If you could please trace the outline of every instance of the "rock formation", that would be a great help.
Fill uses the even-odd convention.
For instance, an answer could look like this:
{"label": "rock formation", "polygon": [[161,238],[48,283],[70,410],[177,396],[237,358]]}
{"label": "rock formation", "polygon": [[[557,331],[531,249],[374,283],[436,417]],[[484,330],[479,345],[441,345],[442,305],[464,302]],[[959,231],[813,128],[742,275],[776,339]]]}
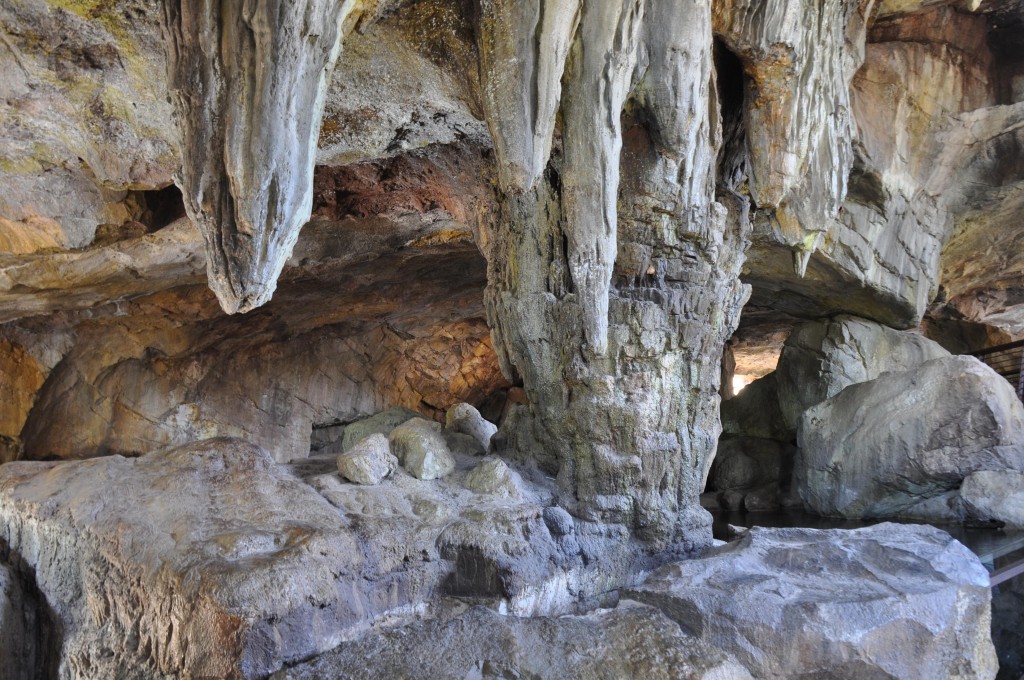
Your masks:
{"label": "rock formation", "polygon": [[[779,677],[802,674],[989,678],[994,674],[984,574],[977,560],[939,531],[886,525],[855,533],[757,530],[714,550],[708,508],[763,510],[800,505],[820,513],[1024,525],[1024,410],[1003,378],[958,353],[1023,337],[1019,210],[1024,196],[1024,5],[1018,0],[714,0],[318,0],[206,3],[195,0],[22,0],[0,6],[0,629],[0,677],[315,677],[322,674],[504,676]],[[995,623],[1000,658],[1016,664],[1007,625]]]}
{"label": "rock formation", "polygon": [[340,50],[342,26],[354,3],[340,0],[311,0],[298,2],[261,2],[216,5],[200,2],[163,2],[169,90],[174,101],[182,140],[182,168],[179,180],[188,213],[203,233],[208,267],[208,280],[226,312],[247,311],[267,302],[303,225],[311,216],[315,153],[327,82]]}

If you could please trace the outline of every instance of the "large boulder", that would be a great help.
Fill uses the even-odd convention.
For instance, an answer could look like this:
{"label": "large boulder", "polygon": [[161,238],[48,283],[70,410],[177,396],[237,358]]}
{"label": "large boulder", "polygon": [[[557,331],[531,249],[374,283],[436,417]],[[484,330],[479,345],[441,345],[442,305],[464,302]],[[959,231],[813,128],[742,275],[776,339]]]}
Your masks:
{"label": "large boulder", "polygon": [[343,631],[355,629],[393,606],[394,589],[400,587],[407,600],[432,584],[420,576],[377,583],[361,577],[366,545],[332,504],[257,447],[239,440],[219,439],[132,459],[115,456],[68,463],[16,462],[0,467],[0,540],[33,574],[38,588],[60,630],[60,677],[128,678],[181,677],[263,677],[281,666],[334,647]]}
{"label": "large boulder", "polygon": [[807,507],[819,514],[850,517],[892,517],[904,512],[919,516],[912,507],[960,487],[966,476],[979,471],[1024,470],[1024,408],[1010,385],[991,369],[972,357],[958,356],[927,361],[914,370],[891,373],[881,378],[848,387],[837,395],[809,409],[802,418],[799,434],[799,450],[793,483]]}
{"label": "large boulder", "polygon": [[613,610],[598,610],[588,615],[525,619],[500,615],[480,606],[458,615],[429,620],[368,637],[276,674],[273,680],[307,680],[344,677],[353,680],[393,677],[412,678],[588,678],[607,680],[630,678],[704,680],[746,680],[752,676],[732,658],[683,632],[658,609],[626,601]]}
{"label": "large boulder", "polygon": [[909,370],[928,360],[950,356],[949,352],[936,343],[916,333],[894,330],[882,324],[852,316],[842,315],[829,320],[809,322],[796,327],[785,344],[777,369],[778,401],[786,428],[795,433],[801,416],[808,408],[834,396],[849,385],[870,381],[888,372]]}
{"label": "large boulder", "polygon": [[732,654],[757,677],[931,680],[937,678],[992,679],[998,668],[990,635],[990,599],[987,572],[975,555],[943,531],[925,526],[882,524],[858,530],[752,529],[742,539],[711,551],[705,558],[674,563],[655,572],[641,587],[627,591],[626,596],[659,607],[682,627],[710,645]]}

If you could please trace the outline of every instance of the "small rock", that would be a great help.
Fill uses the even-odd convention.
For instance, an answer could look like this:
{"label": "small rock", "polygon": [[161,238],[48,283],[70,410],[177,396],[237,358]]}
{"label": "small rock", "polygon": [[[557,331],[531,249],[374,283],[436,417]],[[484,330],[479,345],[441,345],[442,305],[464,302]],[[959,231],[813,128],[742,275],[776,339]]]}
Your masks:
{"label": "small rock", "polygon": [[490,458],[483,461],[467,475],[464,483],[467,488],[478,493],[493,495],[505,498],[517,498],[522,495],[517,474],[509,468],[505,462],[497,458]]}
{"label": "small rock", "polygon": [[436,479],[449,475],[455,468],[455,461],[442,434],[440,424],[420,418],[413,418],[395,428],[391,433],[389,439],[393,452],[406,470],[415,477],[422,480]]}
{"label": "small rock", "polygon": [[471,436],[479,442],[485,451],[489,448],[491,438],[497,431],[497,426],[483,418],[477,409],[468,403],[458,403],[449,408],[446,415],[446,429],[453,432],[465,434]]}
{"label": "small rock", "polygon": [[347,451],[371,434],[381,433],[387,436],[398,426],[410,419],[420,417],[420,414],[403,407],[393,407],[367,418],[348,424],[345,429],[342,440],[342,450]]}
{"label": "small rock", "polygon": [[575,523],[572,515],[562,508],[557,506],[551,506],[543,509],[542,515],[545,523],[551,533],[557,536],[562,536],[570,534],[575,531]]}
{"label": "small rock", "polygon": [[337,463],[339,471],[344,478],[354,483],[366,485],[375,485],[394,472],[398,464],[397,458],[391,453],[388,439],[382,434],[376,433],[365,438],[354,446],[351,450],[338,456]]}
{"label": "small rock", "polygon": [[458,455],[473,456],[480,456],[486,453],[485,449],[475,437],[465,434],[448,430],[444,430],[442,433],[450,451],[454,454]]}

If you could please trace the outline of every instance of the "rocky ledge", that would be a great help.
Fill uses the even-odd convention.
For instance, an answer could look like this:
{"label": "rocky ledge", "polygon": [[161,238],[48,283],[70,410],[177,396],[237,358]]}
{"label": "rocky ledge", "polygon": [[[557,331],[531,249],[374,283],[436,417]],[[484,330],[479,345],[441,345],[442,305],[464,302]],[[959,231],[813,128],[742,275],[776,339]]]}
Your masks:
{"label": "rocky ledge", "polygon": [[[608,526],[583,522],[552,505],[551,480],[476,456],[451,451],[456,469],[439,480],[420,480],[398,468],[375,486],[345,483],[332,453],[285,465],[241,440],[220,439],[133,459],[114,456],[75,462],[15,462],[0,468],[0,539],[12,568],[4,573],[0,662],[18,678],[33,677],[24,659],[58,659],[60,678],[264,677],[289,665],[282,678],[347,677],[669,677],[716,679],[759,677],[993,677],[996,661],[989,637],[990,601],[986,572],[975,556],[939,529],[887,524],[859,531],[753,530],[741,540],[695,558],[665,565],[641,585],[642,577],[672,555],[650,555]],[[480,483],[501,476],[507,484]]]}

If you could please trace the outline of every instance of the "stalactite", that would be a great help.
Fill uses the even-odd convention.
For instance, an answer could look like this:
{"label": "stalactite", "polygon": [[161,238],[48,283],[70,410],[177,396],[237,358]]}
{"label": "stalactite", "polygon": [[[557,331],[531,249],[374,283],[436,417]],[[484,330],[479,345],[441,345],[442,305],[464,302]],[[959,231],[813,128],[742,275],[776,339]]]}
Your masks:
{"label": "stalactite", "polygon": [[177,178],[190,218],[200,227],[205,238],[209,284],[228,313],[248,311],[265,303],[272,296],[281,271],[312,208],[312,176],[326,84],[339,52],[343,24],[356,0],[244,0],[222,3],[209,0],[163,1],[163,21],[169,85],[182,138],[183,162]]}

